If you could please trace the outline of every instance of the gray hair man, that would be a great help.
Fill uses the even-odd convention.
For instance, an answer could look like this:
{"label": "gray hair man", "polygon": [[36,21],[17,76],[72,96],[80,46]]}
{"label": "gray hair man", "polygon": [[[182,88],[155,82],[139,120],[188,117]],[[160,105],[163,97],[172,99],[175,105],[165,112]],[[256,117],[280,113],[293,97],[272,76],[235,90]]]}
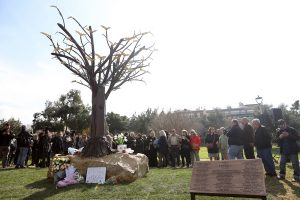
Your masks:
{"label": "gray hair man", "polygon": [[241,124],[243,125],[244,137],[244,153],[246,158],[249,159],[255,159],[254,152],[254,132],[252,126],[248,124],[249,120],[245,117],[244,116],[241,120]]}
{"label": "gray hair man", "polygon": [[275,166],[272,155],[272,148],[271,139],[272,139],[271,135],[264,126],[262,126],[259,119],[253,119],[252,121],[252,125],[255,131],[254,145],[255,145],[257,152],[257,156],[262,159],[263,164],[266,172],[265,174],[268,176],[272,177],[276,176]]}

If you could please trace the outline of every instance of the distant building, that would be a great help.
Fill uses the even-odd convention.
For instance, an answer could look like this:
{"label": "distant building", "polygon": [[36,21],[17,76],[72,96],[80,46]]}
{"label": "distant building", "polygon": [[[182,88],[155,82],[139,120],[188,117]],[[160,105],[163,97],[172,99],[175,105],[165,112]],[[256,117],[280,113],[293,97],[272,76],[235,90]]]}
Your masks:
{"label": "distant building", "polygon": [[247,104],[245,105],[240,103],[240,105],[238,108],[234,108],[228,107],[225,109],[221,109],[217,108],[212,110],[204,110],[206,109],[200,110],[193,110],[195,111],[185,109],[183,110],[176,111],[174,112],[180,113],[189,118],[200,118],[206,115],[206,116],[216,112],[216,110],[222,114],[227,118],[239,118],[246,117],[251,119],[255,117],[254,116],[255,110],[259,109],[257,104]]}

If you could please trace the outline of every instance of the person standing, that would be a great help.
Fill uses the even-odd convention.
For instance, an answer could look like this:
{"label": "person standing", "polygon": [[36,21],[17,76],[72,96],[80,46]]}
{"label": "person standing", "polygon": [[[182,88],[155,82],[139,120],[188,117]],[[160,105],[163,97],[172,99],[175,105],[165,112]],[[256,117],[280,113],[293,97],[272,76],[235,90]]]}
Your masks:
{"label": "person standing", "polygon": [[244,142],[243,140],[244,136],[243,131],[239,126],[238,121],[237,119],[233,119],[232,122],[232,126],[228,133],[227,134],[228,138],[228,142],[229,146],[228,155],[230,160],[239,159],[243,159],[243,147]]}
{"label": "person standing", "polygon": [[167,167],[167,163],[168,147],[167,138],[166,134],[164,130],[160,130],[162,131],[159,131],[159,135],[160,135],[159,139],[157,143],[158,155],[158,161],[159,159],[158,165],[159,169],[161,167]]}
{"label": "person standing", "polygon": [[171,133],[168,138],[168,145],[170,150],[171,160],[171,166],[174,170],[176,164],[175,160],[177,160],[177,163],[179,163],[178,158],[179,156],[180,142],[179,136],[176,134],[176,130],[172,128]]}
{"label": "person standing", "polygon": [[29,149],[30,143],[30,139],[32,136],[26,130],[25,124],[21,126],[21,131],[17,137],[17,144],[19,148],[19,153],[16,165],[15,169],[16,168],[24,168],[24,162],[27,156]]}
{"label": "person standing", "polygon": [[254,150],[254,133],[253,128],[249,123],[248,119],[245,116],[243,119],[242,117],[241,124],[243,125],[244,137],[244,152],[246,159],[255,159]]}
{"label": "person standing", "polygon": [[190,167],[191,163],[191,151],[190,138],[187,131],[186,130],[182,130],[182,137],[180,143],[181,143],[181,147],[180,152],[182,164],[181,167],[185,167],[186,166],[187,168]]}
{"label": "person standing", "polygon": [[0,157],[2,157],[2,167],[5,168],[7,167],[8,163],[8,159],[10,152],[10,145],[12,138],[13,140],[13,135],[11,133],[10,128],[10,124],[5,122],[3,130],[1,130],[0,135]]}
{"label": "person standing", "polygon": [[194,163],[196,161],[200,161],[200,159],[199,152],[201,143],[201,139],[195,131],[193,128],[190,132],[191,134],[190,138],[191,152],[192,167]]}
{"label": "person standing", "polygon": [[266,172],[266,175],[271,177],[276,176],[275,166],[272,155],[272,145],[271,141],[272,139],[271,134],[269,134],[266,128],[260,124],[260,120],[258,119],[253,119],[252,121],[252,125],[255,131],[254,145],[256,148],[257,152],[257,156],[262,159],[263,164]]}
{"label": "person standing", "polygon": [[279,145],[280,149],[280,155],[281,153],[280,160],[280,173],[278,177],[278,179],[285,179],[286,171],[286,163],[288,158],[292,162],[292,166],[294,170],[292,182],[299,182],[300,174],[299,164],[298,151],[298,147],[296,143],[296,142],[299,138],[299,136],[297,132],[294,128],[287,126],[286,122],[282,119],[281,118],[278,122],[279,130],[276,135],[276,139]]}
{"label": "person standing", "polygon": [[213,127],[209,127],[208,132],[207,136],[206,134],[205,143],[208,151],[208,155],[211,162],[214,157],[215,160],[219,160],[219,150],[218,145],[219,137],[215,132],[215,128]]}
{"label": "person standing", "polygon": [[154,144],[154,142],[156,139],[155,135],[155,131],[153,130],[151,130],[148,137],[147,138],[145,142],[145,146],[146,154],[149,159],[149,167],[157,167],[157,150]]}
{"label": "person standing", "polygon": [[226,128],[222,127],[219,130],[218,128],[220,136],[219,137],[219,148],[221,155],[222,160],[228,160],[228,138],[224,133],[224,129]]}
{"label": "person standing", "polygon": [[51,140],[52,146],[51,144],[52,156],[53,156],[57,154],[63,154],[64,149],[63,148],[63,143],[62,134],[61,132],[57,132],[54,137],[51,138]]}

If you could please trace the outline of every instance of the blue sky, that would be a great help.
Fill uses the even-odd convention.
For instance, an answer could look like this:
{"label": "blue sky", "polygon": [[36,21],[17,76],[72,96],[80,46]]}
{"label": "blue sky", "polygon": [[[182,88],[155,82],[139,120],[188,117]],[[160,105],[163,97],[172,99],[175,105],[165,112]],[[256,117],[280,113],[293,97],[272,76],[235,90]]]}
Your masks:
{"label": "blue sky", "polygon": [[[54,35],[58,28],[55,24],[61,20],[58,14],[50,5],[57,5],[61,10],[66,18],[70,16],[76,17],[83,25],[91,25],[98,30],[97,44],[99,52],[105,52],[105,48],[101,47],[101,30],[100,25],[111,26],[110,33],[114,39],[130,35],[135,31],[151,31],[158,50],[154,56],[154,61],[149,69],[150,73],[145,76],[146,84],[140,83],[128,83],[109,97],[106,110],[130,116],[134,113],[145,111],[148,107],[168,110],[223,107],[230,105],[235,108],[239,102],[248,103],[255,103],[255,98],[258,94],[263,97],[265,103],[276,106],[281,103],[290,104],[300,98],[298,92],[299,88],[300,42],[300,1],[202,1],[184,0],[172,1],[120,0],[102,1],[59,0],[47,1],[29,0],[25,1],[9,0],[0,0],[0,36],[1,40],[0,51],[0,118],[6,118],[13,117],[18,118],[25,124],[31,123],[33,113],[43,110],[46,100],[55,101],[62,94],[66,93],[73,88],[81,90],[84,102],[90,104],[90,92],[81,86],[70,82],[76,78],[71,73],[50,56],[51,48],[47,39],[40,34],[41,31]],[[72,31],[77,29],[70,20],[66,20]]]}

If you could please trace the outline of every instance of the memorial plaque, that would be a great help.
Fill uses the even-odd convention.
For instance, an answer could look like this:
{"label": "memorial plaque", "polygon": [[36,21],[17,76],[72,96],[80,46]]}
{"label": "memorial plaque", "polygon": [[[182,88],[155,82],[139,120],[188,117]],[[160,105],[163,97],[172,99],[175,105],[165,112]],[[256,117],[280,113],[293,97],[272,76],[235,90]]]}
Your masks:
{"label": "memorial plaque", "polygon": [[106,172],[106,167],[90,167],[87,169],[86,182],[87,183],[94,183],[103,184],[105,182]]}
{"label": "memorial plaque", "polygon": [[236,196],[266,197],[265,179],[263,165],[261,159],[251,159],[249,160],[235,160],[213,161],[203,161],[195,162],[193,168],[190,189],[190,194],[215,195],[225,196],[221,194]]}

